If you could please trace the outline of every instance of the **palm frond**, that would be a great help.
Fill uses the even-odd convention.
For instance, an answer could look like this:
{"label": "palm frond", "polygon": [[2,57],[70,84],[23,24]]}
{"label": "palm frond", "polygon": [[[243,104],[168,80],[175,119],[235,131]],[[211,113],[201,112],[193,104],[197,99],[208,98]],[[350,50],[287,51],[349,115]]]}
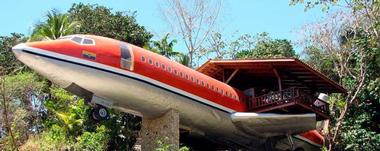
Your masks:
{"label": "palm frond", "polygon": [[68,15],[66,14],[62,14],[55,10],[52,10],[46,15],[47,19],[45,22],[36,25],[29,41],[48,40],[53,40],[58,38],[62,36],[73,34],[77,28],[81,27],[80,26],[79,22],[70,20]]}

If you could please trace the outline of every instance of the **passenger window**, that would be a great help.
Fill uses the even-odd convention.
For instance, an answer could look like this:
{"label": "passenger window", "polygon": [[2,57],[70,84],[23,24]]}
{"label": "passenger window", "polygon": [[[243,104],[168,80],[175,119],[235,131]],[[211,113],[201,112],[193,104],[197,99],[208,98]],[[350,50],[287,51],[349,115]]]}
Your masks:
{"label": "passenger window", "polygon": [[183,73],[181,71],[180,73],[180,77],[183,77]]}
{"label": "passenger window", "polygon": [[163,63],[161,66],[164,71],[165,69],[165,65]]}
{"label": "passenger window", "polygon": [[168,68],[168,72],[171,72],[171,67],[170,66],[166,67]]}
{"label": "passenger window", "polygon": [[174,74],[177,75],[177,71],[178,70],[174,69]]}
{"label": "passenger window", "polygon": [[188,81],[188,75],[186,73],[185,77]]}
{"label": "passenger window", "polygon": [[196,79],[196,83],[199,84],[200,84],[198,79]]}
{"label": "passenger window", "polygon": [[155,63],[156,67],[159,67],[159,63],[156,61]]}
{"label": "passenger window", "polygon": [[142,56],[141,59],[142,62],[145,62],[146,60],[144,56]]}
{"label": "passenger window", "polygon": [[149,62],[148,60],[149,64],[153,65],[153,61],[149,58]]}
{"label": "passenger window", "polygon": [[194,82],[194,78],[192,77],[191,76],[191,81]]}
{"label": "passenger window", "polygon": [[204,86],[204,82],[202,81],[201,80],[201,85]]}

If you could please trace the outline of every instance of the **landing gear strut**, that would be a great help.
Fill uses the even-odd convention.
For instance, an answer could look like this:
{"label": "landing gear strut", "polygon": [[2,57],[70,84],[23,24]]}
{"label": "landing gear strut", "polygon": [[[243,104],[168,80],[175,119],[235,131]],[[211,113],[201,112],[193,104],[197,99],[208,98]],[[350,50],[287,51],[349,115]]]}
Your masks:
{"label": "landing gear strut", "polygon": [[91,110],[91,115],[89,116],[91,116],[93,120],[98,121],[98,122],[101,121],[109,119],[109,113],[106,108],[100,105],[98,105]]}

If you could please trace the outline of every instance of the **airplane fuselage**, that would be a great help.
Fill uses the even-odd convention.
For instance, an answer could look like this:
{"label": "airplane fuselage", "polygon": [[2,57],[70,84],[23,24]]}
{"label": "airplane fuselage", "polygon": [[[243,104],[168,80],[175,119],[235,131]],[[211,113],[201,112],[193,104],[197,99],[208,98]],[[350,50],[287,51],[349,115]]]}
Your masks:
{"label": "airplane fuselage", "polygon": [[[133,45],[112,39],[103,37],[88,35],[74,35],[51,41],[34,42],[15,46],[13,50],[18,59],[43,76],[62,87],[70,90],[73,85],[92,93],[92,100],[102,105],[142,116],[146,118],[154,118],[163,114],[172,108],[179,111],[181,126],[208,137],[245,146],[262,143],[259,138],[267,135],[257,136],[249,134],[236,127],[231,118],[231,114],[239,112],[247,112],[247,107],[245,102],[246,96],[240,91],[228,85],[173,61],[167,58]],[[77,91],[72,92],[80,95]]]}

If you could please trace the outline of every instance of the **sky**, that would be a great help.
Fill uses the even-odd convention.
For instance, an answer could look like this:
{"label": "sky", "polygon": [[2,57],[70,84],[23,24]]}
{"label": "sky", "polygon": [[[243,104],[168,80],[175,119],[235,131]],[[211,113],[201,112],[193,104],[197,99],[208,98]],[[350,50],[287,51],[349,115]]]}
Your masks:
{"label": "sky", "polygon": [[[224,0],[219,22],[218,27],[222,29],[223,37],[227,38],[243,34],[255,34],[263,32],[268,32],[271,37],[288,39],[295,43],[299,38],[297,31],[304,25],[321,19],[321,18],[327,14],[319,9],[312,9],[305,12],[303,5],[289,6],[290,0]],[[110,8],[114,11],[137,11],[137,22],[141,25],[145,26],[147,30],[154,34],[154,39],[158,39],[167,33],[172,31],[163,18],[159,7],[162,1],[158,0],[16,0],[2,0],[0,3],[0,17],[1,21],[0,28],[0,36],[4,36],[9,35],[14,32],[30,35],[33,25],[43,20],[49,10],[56,9],[61,12],[65,12],[71,7],[73,3],[85,3],[102,5]],[[186,49],[180,40],[178,44],[178,49]],[[300,51],[300,48],[296,48],[296,51]]]}

